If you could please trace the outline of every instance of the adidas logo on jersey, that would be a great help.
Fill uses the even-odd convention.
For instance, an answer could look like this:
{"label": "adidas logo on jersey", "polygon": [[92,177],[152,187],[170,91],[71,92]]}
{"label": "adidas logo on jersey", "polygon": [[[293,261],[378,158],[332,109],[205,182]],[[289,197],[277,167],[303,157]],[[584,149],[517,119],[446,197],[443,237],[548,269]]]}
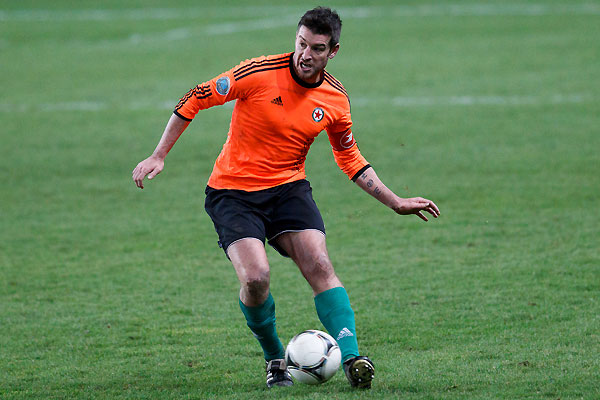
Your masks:
{"label": "adidas logo on jersey", "polygon": [[354,336],[350,330],[346,327],[344,327],[339,333],[336,339],[338,341],[343,338],[346,337]]}
{"label": "adidas logo on jersey", "polygon": [[282,101],[281,96],[276,97],[278,98],[274,98],[271,102],[271,103],[279,106],[283,106],[283,102]]}

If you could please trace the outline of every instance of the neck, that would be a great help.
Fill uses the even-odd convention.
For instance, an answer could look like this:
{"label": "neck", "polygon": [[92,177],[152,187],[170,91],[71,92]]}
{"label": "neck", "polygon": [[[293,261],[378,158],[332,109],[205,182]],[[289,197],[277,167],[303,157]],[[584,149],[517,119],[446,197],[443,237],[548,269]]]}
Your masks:
{"label": "neck", "polygon": [[322,83],[324,79],[324,74],[322,70],[317,74],[313,77],[311,77],[311,81],[308,81],[301,78],[300,77],[294,62],[294,52],[290,56],[290,62],[289,64],[290,72],[294,80],[300,85],[307,88],[314,88],[319,87]]}

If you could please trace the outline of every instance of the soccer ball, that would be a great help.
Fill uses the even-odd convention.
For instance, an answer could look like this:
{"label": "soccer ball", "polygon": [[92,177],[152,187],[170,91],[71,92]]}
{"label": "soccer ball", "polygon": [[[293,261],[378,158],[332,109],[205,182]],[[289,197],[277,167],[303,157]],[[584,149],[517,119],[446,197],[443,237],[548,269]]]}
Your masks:
{"label": "soccer ball", "polygon": [[333,377],[339,368],[341,363],[341,352],[337,343],[333,337],[326,333],[318,330],[306,330],[293,337],[286,348],[285,357],[287,366],[290,373],[294,378],[300,382],[307,384],[318,384],[323,383]]}

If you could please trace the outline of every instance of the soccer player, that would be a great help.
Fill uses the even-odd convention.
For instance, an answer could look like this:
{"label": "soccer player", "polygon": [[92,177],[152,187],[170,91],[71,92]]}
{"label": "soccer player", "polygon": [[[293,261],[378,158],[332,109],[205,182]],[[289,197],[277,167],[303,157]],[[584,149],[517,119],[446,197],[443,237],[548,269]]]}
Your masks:
{"label": "soccer player", "polygon": [[427,222],[426,212],[437,218],[441,212],[432,201],[422,198],[400,198],[384,185],[358,149],[353,133],[348,94],[342,84],[325,70],[326,64],[338,54],[341,21],[337,13],[328,8],[319,7],[304,13],[297,27],[294,52],[260,57],[245,61],[212,79],[193,88],[179,101],[153,154],[135,167],[131,177],[142,190],[144,178],[153,179],[163,170],[166,155],[195,116],[201,110],[230,101],[236,101],[226,142],[216,161],[206,189],[205,209],[213,221],[220,245],[232,263],[240,283],[239,304],[248,326],[260,343],[265,356],[268,387],[293,385],[284,361],[284,349],[276,331],[274,300],[269,290],[270,271],[265,249],[265,240],[284,256],[291,257],[312,288],[318,317],[330,334],[337,340],[342,353],[343,367],[351,386],[370,389],[375,367],[370,359],[359,354],[354,316],[347,292],[335,273],[327,252],[324,223],[312,196],[312,188],[306,179],[304,162],[308,151],[316,136],[323,130],[327,131],[335,161],[344,173],[362,189],[399,214],[414,214]]}

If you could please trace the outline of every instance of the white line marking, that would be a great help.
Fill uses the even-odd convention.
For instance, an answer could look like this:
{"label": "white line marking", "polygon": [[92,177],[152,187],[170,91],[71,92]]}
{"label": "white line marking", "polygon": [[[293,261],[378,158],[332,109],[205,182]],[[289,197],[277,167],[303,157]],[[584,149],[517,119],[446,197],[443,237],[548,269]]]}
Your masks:
{"label": "white line marking", "polygon": [[283,27],[288,26],[293,28],[297,24],[299,17],[295,16],[285,16],[281,17],[277,17],[246,21],[229,23],[221,23],[208,26],[205,31],[207,35],[218,35],[261,30]]}
{"label": "white line marking", "polygon": [[[300,7],[280,6],[248,6],[244,7],[211,7],[165,8],[116,9],[87,9],[49,10],[31,9],[9,10],[0,10],[0,21],[43,22],[86,21],[141,20],[155,20],[194,19],[206,17],[214,18],[231,17],[263,17],[269,14],[289,15],[294,14],[296,21],[304,10]],[[342,18],[365,18],[385,16],[389,17],[442,16],[535,16],[572,14],[595,15],[600,15],[600,5],[596,3],[570,4],[546,4],[542,3],[532,4],[488,4],[484,3],[462,4],[431,4],[406,5],[386,7],[379,6],[365,7],[342,7],[338,8]]]}
{"label": "white line marking", "polygon": [[70,102],[45,103],[38,105],[39,111],[43,111],[51,112],[54,111],[99,111],[107,109],[108,107],[106,103],[101,102],[79,101],[81,102],[74,101]]}
{"label": "white line marking", "polygon": [[462,106],[481,105],[541,105],[556,104],[581,103],[586,101],[586,96],[578,94],[574,95],[563,95],[557,94],[546,97],[526,96],[469,96],[425,97],[394,97],[391,102],[396,106],[400,107],[417,106],[429,106],[452,105]]}
{"label": "white line marking", "polygon": [[524,105],[545,105],[558,104],[581,103],[593,101],[591,96],[579,94],[556,94],[547,96],[512,95],[508,96],[475,96],[471,95],[455,96],[429,96],[411,97],[399,96],[391,98],[387,97],[363,97],[351,98],[351,104],[354,106],[381,106],[386,104],[398,107],[411,107],[424,106],[428,107],[437,106],[463,106],[486,105],[503,106]]}
{"label": "white line marking", "polygon": [[416,17],[439,16],[531,16],[562,15],[567,14],[600,15],[600,5],[592,3],[582,4],[567,4],[425,4],[388,7],[359,7],[339,8],[340,16],[348,18],[361,18],[380,17],[384,16],[391,17]]}
{"label": "white line marking", "polygon": [[[292,30],[297,22],[297,16],[277,17],[243,21],[239,22],[212,24],[201,27],[196,26],[179,28],[162,32],[156,32],[145,34],[134,34],[129,37],[127,41],[134,44],[139,44],[145,42],[149,42],[154,43],[162,41],[174,41],[187,39],[193,37],[213,36],[243,32],[249,32],[282,27],[290,27]],[[109,40],[104,43],[109,43]]]}
{"label": "white line marking", "polygon": [[285,6],[248,6],[244,7],[188,7],[121,9],[77,9],[55,10],[31,9],[9,10],[0,10],[0,21],[43,22],[86,21],[115,21],[164,20],[210,18],[221,18],[225,16],[230,18],[243,17],[263,17],[270,13],[284,14],[297,12],[302,8]]}
{"label": "white line marking", "polygon": [[[538,4],[524,5],[509,5],[472,4],[470,5],[427,5],[384,7],[355,7],[341,8],[339,12],[343,18],[354,19],[394,17],[459,16],[535,16],[573,14],[585,14],[600,15],[600,5],[589,4],[583,5],[542,5]],[[136,44],[147,42],[155,43],[163,41],[181,40],[198,37],[257,31],[286,27],[294,27],[299,19],[298,15],[288,15],[241,21],[217,23],[201,27],[196,26],[171,30],[164,32],[145,34],[134,34],[129,38],[129,42]]]}
{"label": "white line marking", "polygon": [[[277,6],[249,7],[170,8],[128,9],[123,10],[105,9],[58,10],[37,10],[33,9],[13,10],[0,10],[0,21],[37,22],[90,21],[144,20],[170,20],[179,19],[187,21],[206,17],[216,21],[226,18],[253,17],[245,20],[215,23],[207,25],[197,24],[160,32],[144,33],[135,33],[124,39],[113,39],[96,42],[82,42],[76,39],[61,43],[61,45],[82,45],[87,46],[95,44],[102,46],[120,44],[127,45],[152,44],[218,35],[249,32],[287,27],[294,28],[300,15],[305,10],[297,7]],[[343,7],[338,10],[343,19],[387,18],[442,16],[534,16],[557,15],[600,15],[600,4],[589,3],[581,4],[570,4],[456,4],[452,5],[426,4],[384,7],[380,6],[364,7]],[[3,47],[7,47],[7,43],[0,43]]]}
{"label": "white line marking", "polygon": [[[582,94],[556,94],[545,96],[514,95],[506,96],[453,96],[389,97],[351,97],[351,102],[354,107],[386,106],[393,107],[425,107],[448,106],[477,106],[481,105],[498,106],[516,106],[566,104],[573,104],[593,102],[597,99],[593,96]],[[5,103],[0,103],[0,113],[46,112],[69,111],[92,112],[110,110],[138,111],[143,110],[173,110],[178,101],[174,99],[165,101],[133,101],[125,103],[105,102],[75,101],[21,105]],[[231,112],[234,102],[229,102],[223,107],[217,107]]]}

